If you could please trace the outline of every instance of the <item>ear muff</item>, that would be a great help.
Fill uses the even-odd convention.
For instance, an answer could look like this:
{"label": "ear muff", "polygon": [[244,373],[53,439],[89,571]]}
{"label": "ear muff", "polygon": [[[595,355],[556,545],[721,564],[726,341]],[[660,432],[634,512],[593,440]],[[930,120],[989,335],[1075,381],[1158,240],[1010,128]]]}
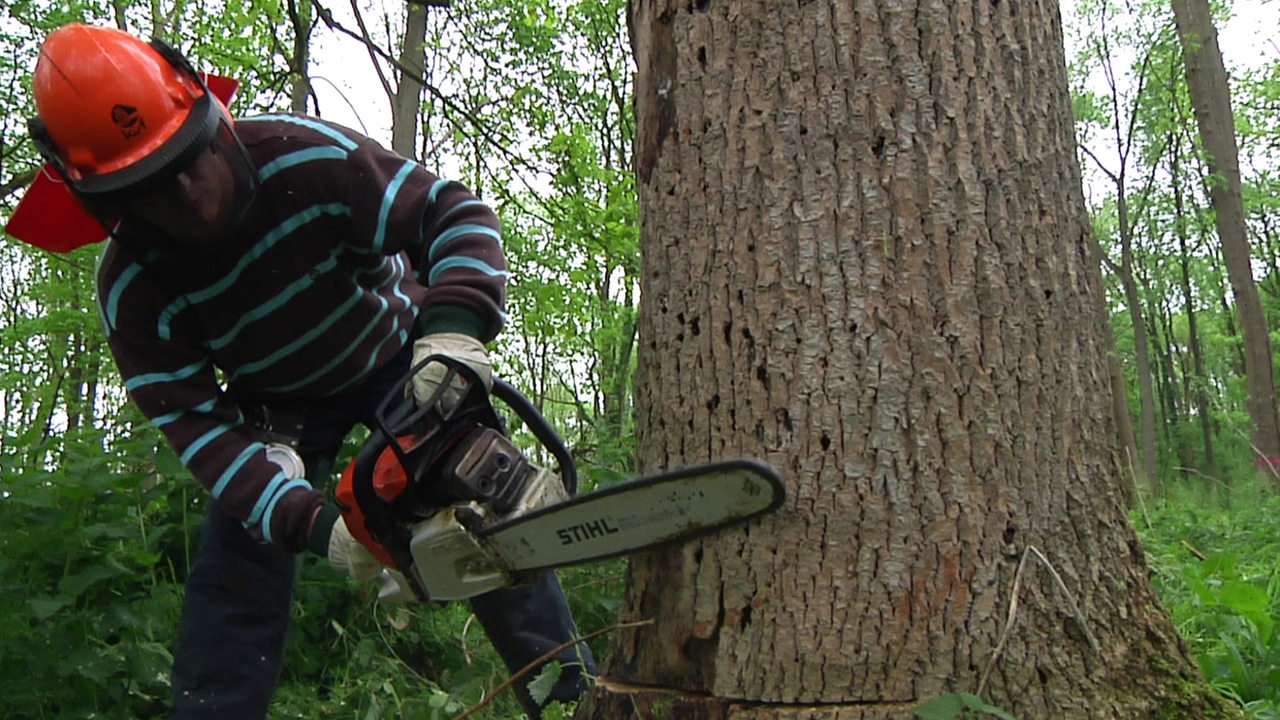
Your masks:
{"label": "ear muff", "polygon": [[37,116],[28,119],[27,123],[29,135],[42,158],[66,181],[70,182],[66,175],[65,166],[43,120]]}

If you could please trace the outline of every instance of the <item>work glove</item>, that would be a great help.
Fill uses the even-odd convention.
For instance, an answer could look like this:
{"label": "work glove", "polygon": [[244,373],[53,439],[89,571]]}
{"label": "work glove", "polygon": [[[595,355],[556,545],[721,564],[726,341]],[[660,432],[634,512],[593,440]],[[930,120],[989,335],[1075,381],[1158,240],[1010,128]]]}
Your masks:
{"label": "work glove", "polygon": [[[443,355],[463,363],[475,372],[487,389],[492,389],[492,365],[484,346],[478,339],[461,333],[436,333],[424,336],[415,341],[413,352],[413,366],[417,366],[433,355]],[[417,372],[410,381],[412,393],[419,404],[426,405],[435,394],[449,369],[441,362],[432,362]],[[448,411],[456,405],[464,389],[465,380],[459,375],[455,375],[453,386],[454,392],[447,392],[442,399],[442,410]]]}
{"label": "work glove", "polygon": [[384,567],[374,555],[350,533],[343,518],[339,517],[334,524],[329,538],[327,555],[330,565],[334,568],[344,572],[357,581],[368,581],[379,576]]}

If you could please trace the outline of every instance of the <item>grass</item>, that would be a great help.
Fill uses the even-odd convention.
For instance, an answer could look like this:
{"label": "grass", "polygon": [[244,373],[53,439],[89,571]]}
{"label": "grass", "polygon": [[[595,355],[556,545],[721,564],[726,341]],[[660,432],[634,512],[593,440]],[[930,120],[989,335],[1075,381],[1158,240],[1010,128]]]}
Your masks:
{"label": "grass", "polygon": [[1146,547],[1153,585],[1209,682],[1223,694],[1236,700],[1253,717],[1262,720],[1280,720],[1280,638],[1276,632],[1280,615],[1280,533],[1276,533],[1280,509],[1280,499],[1270,487],[1249,481],[1213,491],[1199,481],[1169,485],[1162,500],[1146,503],[1132,514],[1132,521]]}

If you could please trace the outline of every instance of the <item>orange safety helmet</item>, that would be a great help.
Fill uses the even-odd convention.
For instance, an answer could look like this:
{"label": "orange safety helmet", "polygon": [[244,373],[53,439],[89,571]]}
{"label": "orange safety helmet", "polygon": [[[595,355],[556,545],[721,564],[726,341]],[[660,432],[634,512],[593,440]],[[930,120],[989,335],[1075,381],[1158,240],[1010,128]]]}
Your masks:
{"label": "orange safety helmet", "polygon": [[157,39],[148,43],[117,29],[71,23],[52,31],[43,42],[33,77],[33,94],[38,116],[29,122],[30,133],[40,153],[80,196],[103,197],[177,170],[210,144],[226,111],[182,55]]}

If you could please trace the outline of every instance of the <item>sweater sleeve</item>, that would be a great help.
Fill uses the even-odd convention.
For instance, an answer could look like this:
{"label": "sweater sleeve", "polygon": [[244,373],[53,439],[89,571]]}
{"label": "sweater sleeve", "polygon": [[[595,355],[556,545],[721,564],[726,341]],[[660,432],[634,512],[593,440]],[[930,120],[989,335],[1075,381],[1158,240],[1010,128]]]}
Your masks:
{"label": "sweater sleeve", "polygon": [[367,250],[384,254],[407,253],[419,283],[429,288],[422,309],[423,316],[438,321],[442,308],[464,312],[466,317],[478,320],[476,335],[484,342],[495,338],[505,321],[507,266],[502,246],[499,219],[493,209],[460,183],[440,178],[416,162],[387,151],[371,140],[361,140],[355,150],[348,154],[350,202],[355,242],[369,242]]}
{"label": "sweater sleeve", "polygon": [[193,329],[169,323],[159,310],[169,305],[169,299],[137,263],[119,262],[115,248],[109,245],[99,271],[99,308],[110,348],[129,395],[145,415],[163,432],[173,449],[201,485],[256,538],[298,552],[306,548],[311,514],[326,501],[323,493],[312,488],[305,479],[290,479],[267,457],[265,444],[256,440],[238,407],[222,392],[212,362]]}

